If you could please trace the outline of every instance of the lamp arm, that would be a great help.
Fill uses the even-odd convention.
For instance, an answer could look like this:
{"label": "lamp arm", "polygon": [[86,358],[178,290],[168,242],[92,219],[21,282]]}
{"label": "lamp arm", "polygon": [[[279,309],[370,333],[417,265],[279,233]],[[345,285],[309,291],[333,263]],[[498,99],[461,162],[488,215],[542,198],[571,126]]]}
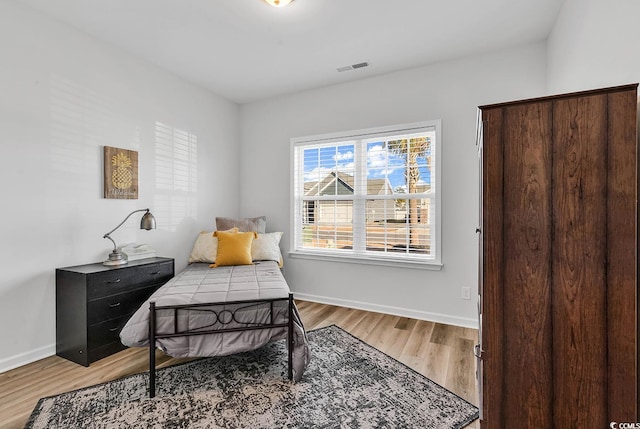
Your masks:
{"label": "lamp arm", "polygon": [[114,249],[113,247],[113,252],[116,252],[117,250],[117,246],[114,240],[113,240],[108,234],[103,237],[104,238],[108,239],[113,243]]}
{"label": "lamp arm", "polygon": [[113,229],[104,235],[103,238],[104,238],[108,239],[113,242],[114,246],[114,251],[115,253],[117,247],[115,241],[110,237],[110,233],[111,234],[119,228],[134,214],[138,212],[147,211],[145,212],[149,213],[149,208],[145,208],[147,209],[141,209],[135,210],[126,216],[124,220]]}

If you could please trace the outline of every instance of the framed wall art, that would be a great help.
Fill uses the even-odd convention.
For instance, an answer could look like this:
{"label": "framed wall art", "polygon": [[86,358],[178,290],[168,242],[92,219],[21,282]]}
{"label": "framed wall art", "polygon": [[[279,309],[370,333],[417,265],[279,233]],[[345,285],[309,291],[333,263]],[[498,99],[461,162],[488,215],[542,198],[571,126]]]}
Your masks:
{"label": "framed wall art", "polygon": [[114,147],[104,146],[104,198],[115,199],[138,199],[138,152]]}

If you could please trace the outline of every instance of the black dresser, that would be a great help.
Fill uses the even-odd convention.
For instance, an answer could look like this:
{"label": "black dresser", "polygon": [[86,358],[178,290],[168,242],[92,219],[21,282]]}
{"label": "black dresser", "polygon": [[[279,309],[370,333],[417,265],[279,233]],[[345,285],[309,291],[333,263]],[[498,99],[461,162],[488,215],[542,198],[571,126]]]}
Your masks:
{"label": "black dresser", "polygon": [[174,260],[169,258],[156,257],[129,262],[122,266],[106,266],[101,263],[90,264],[56,269],[56,354],[84,366],[117,352],[126,347],[120,343],[119,333],[130,317],[153,292],[174,276]]}

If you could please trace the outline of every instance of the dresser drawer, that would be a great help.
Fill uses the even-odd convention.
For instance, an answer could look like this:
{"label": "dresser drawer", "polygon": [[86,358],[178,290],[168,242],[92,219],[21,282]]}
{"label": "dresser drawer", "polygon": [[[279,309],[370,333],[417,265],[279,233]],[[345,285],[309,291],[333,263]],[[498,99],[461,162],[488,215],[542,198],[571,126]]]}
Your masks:
{"label": "dresser drawer", "polygon": [[93,362],[118,352],[127,348],[119,340],[104,345],[100,347],[93,349],[88,350],[88,356],[89,362]]}
{"label": "dresser drawer", "polygon": [[174,270],[172,261],[164,263],[152,264],[145,266],[138,266],[134,268],[125,268],[97,273],[88,276],[87,285],[87,298],[91,300],[116,294],[131,289],[133,284],[137,287],[147,285],[162,283],[166,282],[173,276]]}
{"label": "dresser drawer", "polygon": [[87,349],[86,346],[76,349],[69,353],[67,358],[73,358],[71,360],[82,365],[87,366],[91,363],[127,348],[127,347],[122,344],[119,339],[92,349]]}
{"label": "dresser drawer", "polygon": [[95,300],[89,301],[87,315],[89,325],[95,324],[125,316],[132,315],[138,308],[158,287],[158,284],[150,287],[136,289],[118,294]]}
{"label": "dresser drawer", "polygon": [[89,350],[95,349],[110,343],[116,342],[120,342],[119,333],[125,325],[129,318],[129,315],[119,318],[91,325],[88,326],[88,341],[87,346]]}

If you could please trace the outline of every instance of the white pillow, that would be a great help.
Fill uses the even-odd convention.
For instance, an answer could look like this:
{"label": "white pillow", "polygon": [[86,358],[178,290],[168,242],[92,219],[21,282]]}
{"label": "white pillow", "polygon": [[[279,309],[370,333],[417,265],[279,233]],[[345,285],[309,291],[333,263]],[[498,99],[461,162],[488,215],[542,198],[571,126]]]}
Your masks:
{"label": "white pillow", "polygon": [[218,239],[213,236],[213,232],[202,231],[198,236],[195,242],[189,259],[189,263],[199,262],[214,263],[217,255]]}
{"label": "white pillow", "polygon": [[270,233],[258,234],[258,238],[253,240],[251,252],[253,261],[270,260],[278,262],[278,263],[281,268],[283,264],[283,260],[279,245],[283,232],[274,232]]}

